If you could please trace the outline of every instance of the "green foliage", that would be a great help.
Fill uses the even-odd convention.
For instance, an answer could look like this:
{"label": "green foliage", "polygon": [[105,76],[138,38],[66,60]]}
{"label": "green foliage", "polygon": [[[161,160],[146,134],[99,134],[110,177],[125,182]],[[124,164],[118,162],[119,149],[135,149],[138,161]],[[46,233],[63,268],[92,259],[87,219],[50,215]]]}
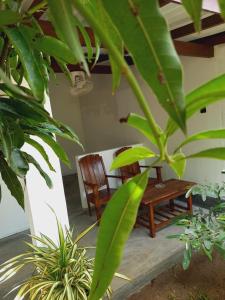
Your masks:
{"label": "green foliage", "polygon": [[215,197],[215,203],[213,207],[208,210],[206,209],[199,209],[191,216],[178,220],[177,225],[183,227],[184,227],[184,232],[176,235],[170,236],[170,238],[177,238],[181,241],[185,243],[185,249],[183,263],[183,267],[186,271],[190,265],[191,260],[193,251],[201,251],[208,257],[210,261],[214,258],[212,255],[214,250],[218,251],[221,255],[221,256],[225,258],[225,202],[221,199],[224,194],[225,190],[224,182],[222,185],[215,184],[207,185],[197,185],[191,188],[187,195],[188,197],[191,192],[194,195],[201,195],[203,200],[203,201],[207,201],[207,196]]}
{"label": "green foliage", "polygon": [[[98,0],[88,1],[78,0],[42,1],[36,5],[25,9],[23,1],[0,1],[0,89],[0,171],[3,179],[12,194],[23,207],[23,190],[18,175],[23,180],[28,172],[30,163],[34,165],[50,187],[52,181],[36,160],[22,150],[24,143],[28,143],[40,153],[50,170],[55,171],[40,140],[48,145],[63,162],[69,165],[69,161],[65,152],[55,139],[55,135],[71,140],[79,144],[79,139],[68,127],[53,119],[44,108],[44,102],[48,94],[49,73],[51,73],[51,58],[55,59],[65,74],[71,79],[67,63],[80,64],[89,75],[88,63],[97,63],[102,45],[108,50],[113,74],[113,92],[118,87],[122,72],[126,78],[136,98],[143,115],[130,114],[127,124],[136,129],[150,141],[157,149],[153,152],[150,148],[129,151],[117,158],[113,165],[114,168],[148,157],[156,156],[157,160],[168,163],[178,176],[182,176],[185,170],[187,159],[205,157],[224,160],[224,148],[204,149],[197,153],[190,153],[187,157],[181,148],[187,144],[202,139],[224,138],[224,129],[216,129],[186,137],[179,145],[174,144],[172,153],[167,152],[171,136],[179,129],[185,132],[188,119],[202,108],[224,99],[225,93],[225,75],[220,76],[197,88],[185,97],[182,77],[182,67],[170,36],[166,22],[160,11],[157,0],[128,0],[124,1]],[[126,183],[117,193],[106,210],[99,231],[94,280],[90,300],[95,299],[104,294],[121,259],[124,245],[134,222],[139,201],[144,191],[147,173]],[[169,117],[167,127],[164,131],[156,122],[147,99],[136,77],[124,58],[124,48],[129,52],[141,76],[153,91],[158,101]],[[33,14],[44,7],[48,8],[50,18],[58,37],[45,36]],[[193,20],[197,29],[200,30],[201,0],[183,0],[184,7]],[[84,26],[83,19],[93,28],[96,53],[92,48],[90,38]],[[86,45],[86,54],[80,43],[79,34],[81,34]],[[186,255],[186,266],[193,246],[190,243]],[[224,1],[218,1],[224,16]],[[28,82],[29,88],[24,86],[24,81]],[[104,276],[99,273],[103,266]],[[118,232],[114,239],[113,232]],[[110,249],[106,247],[110,241]],[[135,188],[135,193],[130,194]],[[110,257],[110,263],[106,260]]]}
{"label": "green foliage", "polygon": [[141,160],[154,157],[156,154],[145,147],[136,147],[126,150],[118,155],[114,160],[112,164],[111,169],[112,170],[131,164],[140,160]]}
{"label": "green foliage", "polygon": [[153,90],[156,95],[159,102],[173,119],[185,131],[185,107],[184,96],[182,86],[182,72],[180,62],[173,45],[166,22],[160,12],[158,6],[157,0],[147,1],[139,0],[119,1],[101,0],[104,6],[122,36],[126,46],[131,54],[140,73]]}
{"label": "green foliage", "polygon": [[114,272],[119,267],[123,252],[123,248],[135,223],[138,208],[146,186],[148,178],[148,171],[147,171],[135,177],[123,185],[113,196],[108,204],[102,217],[98,235],[95,262],[95,266],[91,290],[90,299],[95,300],[99,300],[104,294],[113,277]]}

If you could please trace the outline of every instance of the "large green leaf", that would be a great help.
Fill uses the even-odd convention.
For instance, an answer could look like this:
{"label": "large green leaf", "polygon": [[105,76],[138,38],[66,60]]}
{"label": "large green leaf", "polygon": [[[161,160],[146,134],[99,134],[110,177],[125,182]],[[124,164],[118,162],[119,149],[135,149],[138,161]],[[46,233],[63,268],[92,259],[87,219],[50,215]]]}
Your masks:
{"label": "large green leaf", "polygon": [[136,176],[125,184],[117,191],[109,202],[102,217],[98,234],[95,262],[95,267],[89,300],[99,300],[104,294],[112,279],[115,272],[119,265],[122,258],[123,249],[131,231],[135,223],[138,208],[146,186],[148,178],[148,172],[145,172],[140,175]]}
{"label": "large green leaf", "polygon": [[180,61],[173,44],[166,22],[159,9],[157,0],[146,1],[144,0],[128,0],[124,1],[118,0],[102,0],[103,5],[115,24],[125,43],[125,45],[131,54],[140,73],[153,90],[161,104],[175,122],[185,131],[185,104],[183,91],[182,70]]}
{"label": "large green leaf", "polygon": [[202,4],[203,0],[182,0],[182,3],[188,13],[192,19],[195,25],[196,32],[201,30],[201,16]]}
{"label": "large green leaf", "polygon": [[50,178],[47,174],[48,173],[44,172],[40,165],[32,156],[27,153],[23,152],[23,155],[27,162],[27,163],[32,164],[36,167],[40,174],[42,176],[49,188],[52,188],[52,182]]}
{"label": "large green leaf", "polygon": [[60,39],[64,41],[69,46],[72,51],[74,55],[74,57],[78,62],[83,63],[83,65],[87,73],[89,73],[88,67],[83,52],[82,47],[81,47],[77,30],[74,25],[74,19],[72,3],[70,0],[57,0],[59,1],[52,0],[48,0],[48,3],[50,12],[50,16],[57,33]]}
{"label": "large green leaf", "polygon": [[201,151],[197,153],[192,154],[186,157],[187,158],[209,158],[221,160],[225,160],[225,147],[218,147],[216,148],[208,149]]}
{"label": "large green leaf", "polygon": [[17,201],[19,205],[23,208],[24,208],[24,195],[22,186],[16,175],[8,165],[4,158],[0,156],[0,171],[2,178],[12,195]]}
{"label": "large green leaf", "polygon": [[[225,96],[225,75],[223,74],[211,80],[189,93],[186,97],[186,106],[187,118],[189,118],[197,112],[202,108],[221,100],[224,100]],[[167,131],[169,135],[172,135],[178,128],[174,121],[170,118],[168,121],[167,127]]]}
{"label": "large green leaf", "polygon": [[28,41],[25,34],[23,33],[23,29],[19,27],[12,28],[5,28],[5,31],[11,42],[15,48],[20,58],[22,64],[25,71],[25,76],[27,81],[29,85],[32,90],[33,94],[38,100],[43,101],[44,97],[45,87],[41,66],[38,58]]}
{"label": "large green leaf", "polygon": [[197,133],[197,134],[192,135],[187,138],[176,148],[175,152],[179,150],[180,148],[189,143],[196,141],[208,139],[225,139],[225,129],[219,129],[217,130],[211,130]]}
{"label": "large green leaf", "polygon": [[152,130],[149,125],[149,123],[146,118],[141,116],[134,113],[131,113],[128,118],[127,121],[128,124],[139,131],[142,134],[146,136],[149,141],[150,141],[155,145],[157,145],[157,142],[153,134]]}
{"label": "large green leaf", "polygon": [[46,162],[48,166],[51,171],[55,171],[55,170],[49,160],[49,158],[43,146],[35,140],[30,138],[29,136],[25,136],[25,142],[26,142],[35,148],[42,156]]}
{"label": "large green leaf", "polygon": [[2,26],[14,24],[18,22],[21,18],[21,17],[18,13],[11,10],[1,10],[0,13],[0,24],[1,28]]}
{"label": "large green leaf", "polygon": [[129,149],[128,149],[121,153],[114,159],[112,164],[111,169],[112,170],[125,166],[129,165],[140,160],[147,159],[145,158],[150,158],[156,156],[156,154],[147,148],[145,147],[134,147]]}
{"label": "large green leaf", "polygon": [[170,165],[170,166],[179,178],[182,178],[183,175],[186,167],[186,161],[185,156],[182,152],[176,154],[171,157],[172,161],[169,165]]}

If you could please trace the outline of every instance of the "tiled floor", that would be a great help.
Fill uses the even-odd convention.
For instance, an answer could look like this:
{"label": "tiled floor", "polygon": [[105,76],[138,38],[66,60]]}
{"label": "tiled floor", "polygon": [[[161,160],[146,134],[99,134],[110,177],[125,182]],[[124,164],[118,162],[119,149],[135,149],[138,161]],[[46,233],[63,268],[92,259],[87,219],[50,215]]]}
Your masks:
{"label": "tiled floor", "polygon": [[[128,294],[149,282],[157,274],[170,266],[179,260],[182,254],[183,244],[175,240],[170,240],[166,237],[171,234],[177,233],[179,229],[173,226],[170,226],[158,232],[155,239],[149,238],[147,229],[140,227],[134,229],[127,243],[124,254],[122,263],[120,268],[120,272],[128,276],[133,280],[129,283],[122,281],[124,280],[115,279],[112,285],[115,291],[114,296],[115,299],[125,299]],[[91,225],[95,221],[94,217],[90,218],[87,213],[81,209],[79,195],[78,184],[76,178],[73,176],[69,176],[64,180],[71,226],[74,226],[75,232],[79,232]],[[0,241],[0,263],[24,251],[26,248],[24,241],[30,240],[26,234],[22,233]],[[16,283],[29,275],[31,271],[27,270],[12,280],[0,286],[0,300],[2,300],[4,296]],[[83,239],[82,244],[93,246],[95,245],[97,229],[96,227]],[[10,295],[7,299],[14,299],[13,295]]]}

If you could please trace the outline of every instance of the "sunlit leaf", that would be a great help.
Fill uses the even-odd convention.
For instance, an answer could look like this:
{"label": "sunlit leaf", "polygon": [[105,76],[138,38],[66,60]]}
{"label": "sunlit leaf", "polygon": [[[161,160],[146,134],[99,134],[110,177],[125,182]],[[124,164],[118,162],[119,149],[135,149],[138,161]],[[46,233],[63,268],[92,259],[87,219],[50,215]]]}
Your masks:
{"label": "sunlit leaf", "polygon": [[97,244],[95,262],[95,267],[89,300],[98,300],[103,296],[113,277],[122,259],[123,249],[131,231],[135,223],[138,208],[146,186],[148,178],[148,172],[145,172],[140,175],[136,176],[125,184],[117,191],[109,202],[102,217],[97,240]]}
{"label": "sunlit leaf", "polygon": [[119,154],[118,156],[114,158],[111,168],[111,170],[113,170],[121,167],[126,166],[138,161],[156,156],[156,154],[147,148],[145,147],[134,147],[129,149],[128,149]]}
{"label": "sunlit leaf", "polygon": [[149,125],[149,123],[146,118],[141,116],[134,113],[131,113],[128,118],[127,123],[134,128],[138,130],[141,134],[145,135],[147,139],[153,143],[155,145],[157,145],[157,142],[153,134],[152,130]]}
{"label": "sunlit leaf", "polygon": [[140,0],[131,0],[127,1],[115,0],[102,0],[103,5],[115,24],[123,39],[126,47],[131,54],[138,69],[143,77],[153,90],[157,97],[160,103],[177,124],[185,131],[185,104],[183,91],[182,70],[180,61],[173,44],[166,22],[159,9],[157,0],[146,1]]}
{"label": "sunlit leaf", "polygon": [[197,133],[188,137],[176,148],[175,152],[179,150],[179,149],[185,145],[195,141],[198,141],[208,139],[225,139],[225,129],[220,129],[216,130],[211,130]]}
{"label": "sunlit leaf", "polygon": [[187,156],[186,158],[209,158],[221,160],[225,160],[225,148],[223,147],[218,147],[216,148],[208,149],[192,154]]}
{"label": "sunlit leaf", "polygon": [[[223,74],[211,80],[197,88],[188,94],[185,101],[186,102],[186,106],[187,118],[189,118],[197,112],[202,108],[221,100],[224,100],[225,94],[225,75]],[[178,128],[178,127],[173,120],[169,119],[167,126],[167,131],[169,135],[172,135]]]}
{"label": "sunlit leaf", "polygon": [[186,162],[185,155],[182,153],[178,153],[174,155],[170,158],[174,161],[169,164],[170,166],[174,171],[179,178],[181,178],[183,176],[186,166]]}

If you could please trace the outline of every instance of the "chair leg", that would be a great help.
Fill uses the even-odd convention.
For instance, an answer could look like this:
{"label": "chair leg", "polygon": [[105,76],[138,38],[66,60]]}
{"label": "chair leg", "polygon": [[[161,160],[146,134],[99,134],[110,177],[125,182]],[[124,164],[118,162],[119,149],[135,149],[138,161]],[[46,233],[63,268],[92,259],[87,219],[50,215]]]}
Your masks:
{"label": "chair leg", "polygon": [[89,216],[92,216],[91,206],[89,200],[88,203],[87,201],[88,205]]}
{"label": "chair leg", "polygon": [[149,205],[149,225],[150,235],[153,239],[156,235],[156,230],[154,220],[154,207],[153,205]]}
{"label": "chair leg", "polygon": [[100,207],[99,206],[95,206],[95,209],[97,221],[99,221],[101,218],[101,214]]}
{"label": "chair leg", "polygon": [[192,195],[190,195],[187,200],[187,208],[189,213],[192,214],[193,210],[192,205]]}

